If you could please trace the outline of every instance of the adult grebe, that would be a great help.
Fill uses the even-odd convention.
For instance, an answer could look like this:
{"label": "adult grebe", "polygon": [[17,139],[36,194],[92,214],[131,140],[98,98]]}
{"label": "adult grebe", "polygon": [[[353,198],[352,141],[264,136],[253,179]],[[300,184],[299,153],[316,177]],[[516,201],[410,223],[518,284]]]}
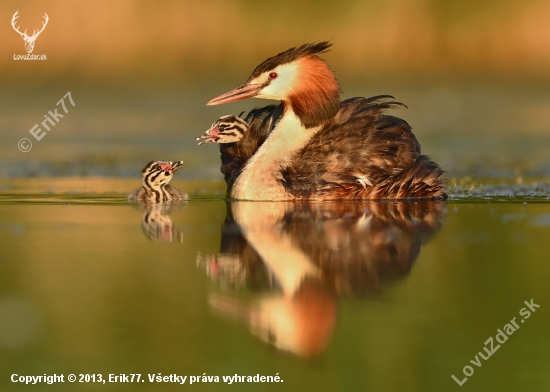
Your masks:
{"label": "adult grebe", "polygon": [[[257,142],[257,150],[247,151],[251,156],[244,162],[237,163],[230,176],[235,182],[228,182],[228,194],[230,198],[245,200],[342,199],[420,198],[447,199],[441,167],[420,152],[420,146],[407,121],[385,114],[385,110],[403,105],[388,95],[369,98],[353,98],[340,102],[340,89],[334,74],[325,61],[317,56],[332,45],[326,41],[290,49],[266,60],[255,69],[246,83],[209,101],[207,105],[223,104],[252,97],[281,100],[281,107],[271,106],[269,110],[257,109],[258,114],[270,117],[270,121],[256,121],[258,129],[254,132],[247,132],[237,145],[256,135],[267,137],[263,143]],[[280,118],[273,113],[282,111]],[[225,160],[233,159],[230,154]]]}

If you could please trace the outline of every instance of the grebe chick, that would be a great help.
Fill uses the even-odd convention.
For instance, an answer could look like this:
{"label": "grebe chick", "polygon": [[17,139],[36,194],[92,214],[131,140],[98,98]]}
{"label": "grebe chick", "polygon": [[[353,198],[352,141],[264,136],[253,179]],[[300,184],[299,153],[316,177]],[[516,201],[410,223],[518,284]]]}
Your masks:
{"label": "grebe chick", "polygon": [[[246,132],[268,137],[246,161],[231,165],[231,159],[240,160],[238,156],[227,156],[225,166],[234,168],[227,176],[229,198],[243,200],[305,200],[410,198],[447,199],[442,169],[427,156],[421,154],[421,148],[408,123],[402,119],[386,114],[386,110],[403,105],[387,95],[370,98],[353,98],[340,102],[340,90],[336,77],[325,61],[318,56],[332,45],[327,42],[319,42],[290,49],[266,60],[258,66],[244,84],[209,101],[206,105],[217,105],[252,97],[281,100],[282,114],[271,131],[266,124],[259,132]],[[247,136],[234,144],[243,143]]]}
{"label": "grebe chick", "polygon": [[268,106],[251,110],[244,118],[242,118],[243,112],[238,116],[227,115],[222,117],[215,122],[202,136],[197,139],[206,138],[211,134],[215,135],[221,133],[228,134],[222,139],[216,141],[214,137],[203,143],[218,143],[220,148],[222,165],[221,166],[221,171],[224,175],[229,190],[247,162],[264,142],[268,135],[277,123],[282,113],[282,105],[268,105]]}
{"label": "grebe chick", "polygon": [[212,125],[206,132],[197,138],[197,141],[204,139],[197,145],[216,143],[224,144],[236,142],[242,139],[246,131],[248,131],[249,125],[244,119],[233,115],[227,115],[222,117],[212,124]]}
{"label": "grebe chick", "polygon": [[143,186],[130,194],[127,198],[128,202],[151,203],[158,203],[170,201],[177,201],[188,200],[188,195],[169,185],[168,184],[177,169],[182,166],[183,161],[177,161],[173,162],[165,161],[151,161],[146,165],[142,171],[142,182]]}

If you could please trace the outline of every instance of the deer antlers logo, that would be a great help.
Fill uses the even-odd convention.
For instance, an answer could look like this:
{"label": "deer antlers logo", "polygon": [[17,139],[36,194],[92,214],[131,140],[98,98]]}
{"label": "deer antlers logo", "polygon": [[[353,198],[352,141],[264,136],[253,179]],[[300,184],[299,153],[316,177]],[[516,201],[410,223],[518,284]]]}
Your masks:
{"label": "deer antlers logo", "polygon": [[28,36],[26,33],[27,29],[23,32],[19,31],[19,29],[16,25],[16,19],[19,18],[18,11],[16,11],[12,18],[11,23],[12,26],[17,33],[19,33],[25,42],[26,50],[29,54],[33,52],[36,39],[44,29],[48,22],[49,18],[46,12],[44,17],[45,21],[44,21],[41,30],[34,30],[33,36]]}

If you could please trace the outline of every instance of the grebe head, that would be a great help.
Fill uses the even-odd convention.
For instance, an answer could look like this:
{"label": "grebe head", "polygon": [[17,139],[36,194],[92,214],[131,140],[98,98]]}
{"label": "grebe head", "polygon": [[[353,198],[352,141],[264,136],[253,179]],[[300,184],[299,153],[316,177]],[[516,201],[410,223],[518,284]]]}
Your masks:
{"label": "grebe head", "polygon": [[213,308],[248,323],[253,334],[265,342],[279,349],[284,350],[303,357],[309,357],[319,354],[325,349],[332,334],[336,320],[337,310],[337,301],[330,288],[322,287],[322,283],[306,280],[296,293],[290,297],[279,295],[275,295],[263,298],[251,306],[245,302],[228,297],[212,296],[209,302]]}
{"label": "grebe head", "polygon": [[172,179],[173,175],[178,168],[182,166],[183,161],[179,161],[171,162],[162,160],[164,161],[152,161],[147,164],[142,171],[142,177],[143,185],[147,188],[159,188],[165,186]]}
{"label": "grebe head", "polygon": [[205,144],[216,143],[224,144],[225,143],[231,143],[239,141],[249,129],[249,124],[242,118],[232,115],[227,115],[222,117],[212,124],[212,125],[204,134],[197,138],[197,140],[205,139],[200,141],[199,145]]}
{"label": "grebe head", "polygon": [[284,102],[285,110],[289,105],[306,128],[316,126],[333,117],[338,112],[340,101],[340,91],[338,83],[334,74],[325,61],[318,57],[317,54],[326,52],[331,45],[328,41],[307,44],[288,50],[266,60],[257,67],[249,78],[246,83],[209,101],[206,105],[215,105],[227,103],[253,97],[280,100]]}

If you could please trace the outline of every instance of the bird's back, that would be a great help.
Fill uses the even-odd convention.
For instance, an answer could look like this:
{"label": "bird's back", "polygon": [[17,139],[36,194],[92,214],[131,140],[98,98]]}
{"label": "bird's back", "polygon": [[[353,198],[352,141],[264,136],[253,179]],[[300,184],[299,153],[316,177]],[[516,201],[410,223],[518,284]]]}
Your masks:
{"label": "bird's back", "polygon": [[342,102],[338,114],[314,135],[308,144],[295,154],[290,165],[282,170],[281,181],[288,193],[299,199],[368,199],[391,198],[446,198],[444,180],[440,177],[443,172],[439,166],[421,153],[420,145],[407,122],[399,118],[385,114],[385,110],[404,105],[393,100],[392,96],[380,96],[369,98],[352,98]]}
{"label": "bird's back", "polygon": [[[421,148],[408,123],[400,118],[388,115],[386,111],[403,105],[390,96],[379,96],[368,98],[357,97],[343,101],[337,114],[322,127],[302,149],[295,153],[291,160],[291,164],[281,169],[280,181],[289,194],[298,199],[370,199],[393,198],[423,198],[446,199],[445,186],[440,167],[426,156],[421,154]],[[228,195],[234,182],[248,161],[262,145],[282,115],[282,105],[272,105],[252,110],[245,119],[251,126],[239,142],[220,145],[222,165],[221,169],[228,186]]]}
{"label": "bird's back", "polygon": [[171,201],[183,201],[188,200],[188,195],[182,192],[178,189],[167,184],[164,188],[164,192],[155,192],[150,190],[143,186],[130,194],[127,198],[128,202],[147,203],[161,203]]}

